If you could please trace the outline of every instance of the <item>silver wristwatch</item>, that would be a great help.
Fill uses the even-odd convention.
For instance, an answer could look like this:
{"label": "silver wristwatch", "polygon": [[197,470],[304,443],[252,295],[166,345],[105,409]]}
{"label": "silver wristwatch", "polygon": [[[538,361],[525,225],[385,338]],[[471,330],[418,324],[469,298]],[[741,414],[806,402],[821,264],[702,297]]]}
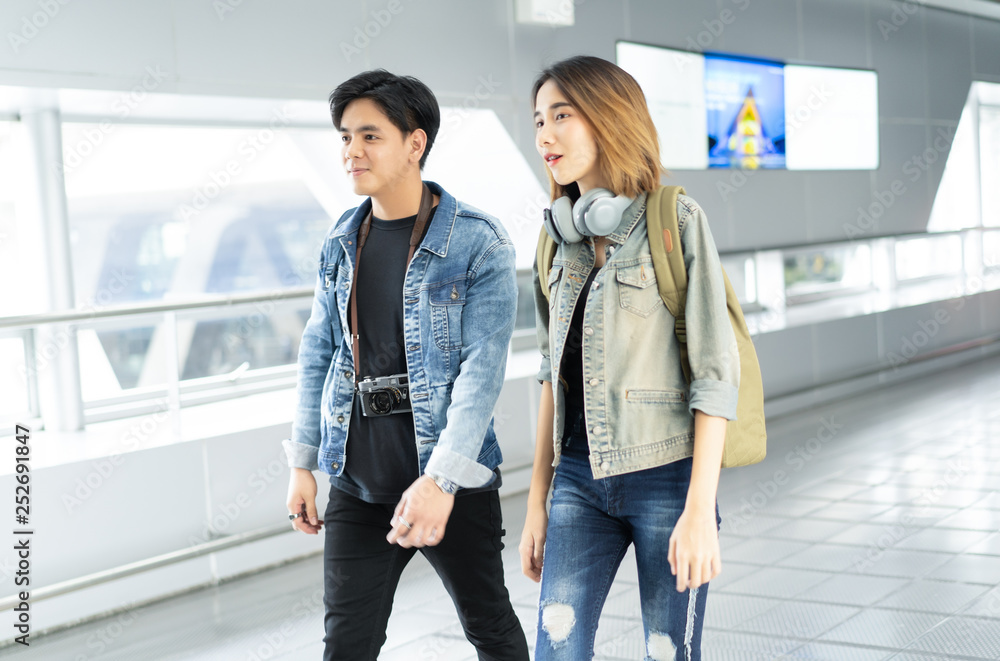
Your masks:
{"label": "silver wristwatch", "polygon": [[431,475],[430,476],[443,492],[450,495],[454,495],[460,488],[458,485],[443,477]]}

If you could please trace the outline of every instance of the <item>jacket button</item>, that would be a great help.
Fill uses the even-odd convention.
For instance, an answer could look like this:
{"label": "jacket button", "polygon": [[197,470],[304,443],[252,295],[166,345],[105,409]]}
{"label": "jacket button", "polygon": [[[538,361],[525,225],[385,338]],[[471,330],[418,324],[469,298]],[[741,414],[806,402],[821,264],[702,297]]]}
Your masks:
{"label": "jacket button", "polygon": [[593,335],[594,331],[592,327],[585,327],[584,329],[584,333],[589,336]]}
{"label": "jacket button", "polygon": [[344,377],[347,378],[351,378],[351,373],[352,372],[344,370]]}
{"label": "jacket button", "polygon": [[337,469],[339,466],[339,464],[335,462],[331,464],[331,468],[333,469]]}
{"label": "jacket button", "polygon": [[593,434],[598,435],[602,433],[603,429],[602,427],[598,425],[593,428]]}
{"label": "jacket button", "polygon": [[599,380],[596,378],[592,378],[589,382],[589,383],[591,386],[595,386],[599,384]]}
{"label": "jacket button", "polygon": [[610,463],[606,461],[605,461],[601,463],[600,468],[605,471],[609,469],[610,467]]}
{"label": "jacket button", "polygon": [[339,423],[343,423],[344,421],[344,417],[343,415],[339,415],[337,418],[337,420]]}

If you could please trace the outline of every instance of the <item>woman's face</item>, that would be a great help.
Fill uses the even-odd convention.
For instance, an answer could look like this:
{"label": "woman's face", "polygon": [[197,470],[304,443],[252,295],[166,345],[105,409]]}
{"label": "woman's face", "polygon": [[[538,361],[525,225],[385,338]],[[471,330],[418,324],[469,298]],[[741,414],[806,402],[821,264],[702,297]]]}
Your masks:
{"label": "woman's face", "polygon": [[556,182],[563,187],[577,181],[581,194],[595,187],[606,187],[598,165],[598,150],[596,140],[589,124],[575,108],[571,106],[554,81],[550,79],[540,87],[535,99],[536,148],[544,160]]}

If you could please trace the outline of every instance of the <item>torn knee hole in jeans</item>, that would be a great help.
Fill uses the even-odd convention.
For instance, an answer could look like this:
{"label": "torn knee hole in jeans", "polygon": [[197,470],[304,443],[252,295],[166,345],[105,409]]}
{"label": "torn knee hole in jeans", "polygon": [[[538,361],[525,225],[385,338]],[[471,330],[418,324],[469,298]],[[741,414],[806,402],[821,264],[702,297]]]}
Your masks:
{"label": "torn knee hole in jeans", "polygon": [[542,606],[542,627],[553,644],[564,642],[569,636],[576,622],[575,612],[572,606],[562,603],[548,603]]}
{"label": "torn knee hole in jeans", "polygon": [[670,661],[676,658],[676,647],[669,635],[662,633],[651,631],[647,640],[647,652],[648,658],[652,661]]}

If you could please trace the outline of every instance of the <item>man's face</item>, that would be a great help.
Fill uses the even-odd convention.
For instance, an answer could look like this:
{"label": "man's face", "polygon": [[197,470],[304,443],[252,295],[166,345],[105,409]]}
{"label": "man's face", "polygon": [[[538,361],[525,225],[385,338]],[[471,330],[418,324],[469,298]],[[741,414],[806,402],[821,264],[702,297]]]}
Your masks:
{"label": "man's face", "polygon": [[373,100],[362,98],[351,102],[344,110],[341,120],[342,156],[355,193],[364,196],[377,196],[391,192],[415,167],[419,167],[419,159],[424,147],[418,135],[424,133],[420,130],[405,134],[394,125]]}

